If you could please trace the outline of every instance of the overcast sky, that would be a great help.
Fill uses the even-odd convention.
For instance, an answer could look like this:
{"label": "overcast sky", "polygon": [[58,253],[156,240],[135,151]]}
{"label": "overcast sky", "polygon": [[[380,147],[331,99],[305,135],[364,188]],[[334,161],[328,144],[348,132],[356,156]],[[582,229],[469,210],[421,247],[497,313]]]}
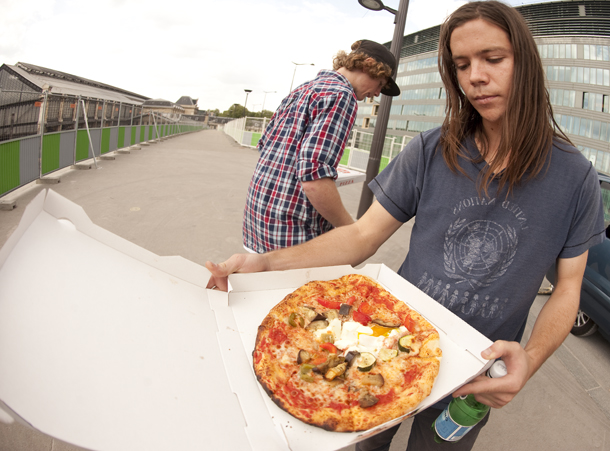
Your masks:
{"label": "overcast sky", "polygon": [[[244,89],[252,89],[247,100],[247,109],[253,111],[274,110],[288,93],[294,75],[294,86],[314,77],[319,70],[332,68],[332,59],[338,50],[348,50],[353,41],[365,38],[385,43],[393,39],[394,15],[386,11],[375,12],[365,9],[355,0],[98,0],[0,0],[0,63],[12,65],[22,61],[95,80],[149,97],[177,101],[183,94],[197,99],[200,110],[218,109],[222,112],[235,103],[243,105],[246,98]],[[405,35],[439,24],[450,13],[466,1],[457,0],[410,0]],[[512,5],[538,3],[543,0],[509,0]],[[398,10],[400,0],[385,0],[385,5]],[[297,67],[293,63],[306,63]]]}

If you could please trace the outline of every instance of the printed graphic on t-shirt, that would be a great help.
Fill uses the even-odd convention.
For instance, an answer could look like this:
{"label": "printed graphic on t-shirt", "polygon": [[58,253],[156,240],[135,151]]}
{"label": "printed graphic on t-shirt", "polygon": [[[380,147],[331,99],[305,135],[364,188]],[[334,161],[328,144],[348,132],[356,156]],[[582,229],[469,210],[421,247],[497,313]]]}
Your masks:
{"label": "printed graphic on t-shirt", "polygon": [[497,208],[496,199],[483,200],[476,198],[468,198],[457,204],[453,210],[455,220],[448,225],[444,238],[443,257],[444,278],[436,279],[425,271],[418,281],[418,287],[447,308],[466,317],[478,316],[488,319],[502,318],[504,306],[508,303],[508,298],[492,297],[486,294],[486,289],[505,274],[513,262],[518,249],[519,239],[518,232],[528,228],[524,212],[513,202],[505,201],[500,204],[506,215],[494,215],[494,220],[486,219],[480,211],[489,208]]}

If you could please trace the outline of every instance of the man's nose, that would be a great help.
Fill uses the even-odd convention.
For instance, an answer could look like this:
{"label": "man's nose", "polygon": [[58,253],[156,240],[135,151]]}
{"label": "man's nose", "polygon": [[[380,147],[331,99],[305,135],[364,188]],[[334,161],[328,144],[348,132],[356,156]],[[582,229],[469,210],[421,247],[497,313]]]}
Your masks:
{"label": "man's nose", "polygon": [[471,62],[470,67],[470,82],[474,84],[488,82],[488,76],[486,68],[484,63],[480,62]]}

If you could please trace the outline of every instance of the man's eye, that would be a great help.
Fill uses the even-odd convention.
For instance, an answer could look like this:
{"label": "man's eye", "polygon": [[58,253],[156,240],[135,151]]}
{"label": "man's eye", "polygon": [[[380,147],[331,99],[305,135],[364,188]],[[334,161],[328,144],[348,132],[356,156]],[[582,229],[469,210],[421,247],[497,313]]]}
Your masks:
{"label": "man's eye", "polygon": [[488,62],[492,64],[498,64],[502,62],[503,60],[503,58],[492,58],[488,59]]}
{"label": "man's eye", "polygon": [[469,65],[467,64],[459,64],[461,65],[456,65],[456,69],[460,71],[462,71],[468,68]]}

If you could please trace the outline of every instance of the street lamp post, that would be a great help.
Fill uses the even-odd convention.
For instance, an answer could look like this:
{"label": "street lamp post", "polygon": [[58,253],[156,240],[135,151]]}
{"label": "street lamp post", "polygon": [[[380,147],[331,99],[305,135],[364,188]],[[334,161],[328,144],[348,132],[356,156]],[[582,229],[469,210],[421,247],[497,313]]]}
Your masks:
{"label": "street lamp post", "polygon": [[295,66],[295,68],[293,74],[290,90],[289,92],[292,92],[292,89],[295,76],[297,67],[301,65],[310,65],[314,66],[316,64],[312,63],[296,63],[292,62]]}
{"label": "street lamp post", "polygon": [[266,95],[269,93],[277,93],[277,91],[263,91],[265,95],[264,94],[264,99],[262,108],[262,112],[264,115],[264,107],[266,99]]}
{"label": "street lamp post", "polygon": [[[364,184],[357,216],[359,218],[366,212],[372,203],[374,195],[368,187],[369,182],[379,173],[379,169],[386,133],[392,99],[391,96],[381,95],[381,100],[374,132],[371,147],[366,173],[366,180]],[[357,0],[365,8],[376,11],[386,10],[395,15],[395,28],[390,50],[398,63],[400,59],[400,53],[403,39],[409,0],[400,0],[398,11],[385,6],[381,0]],[[393,74],[395,79],[396,73]]]}
{"label": "street lamp post", "polygon": [[247,114],[246,111],[247,99],[250,92],[252,92],[252,90],[248,89],[244,89],[244,90],[246,93],[246,97],[244,105],[244,116],[245,118]]}

